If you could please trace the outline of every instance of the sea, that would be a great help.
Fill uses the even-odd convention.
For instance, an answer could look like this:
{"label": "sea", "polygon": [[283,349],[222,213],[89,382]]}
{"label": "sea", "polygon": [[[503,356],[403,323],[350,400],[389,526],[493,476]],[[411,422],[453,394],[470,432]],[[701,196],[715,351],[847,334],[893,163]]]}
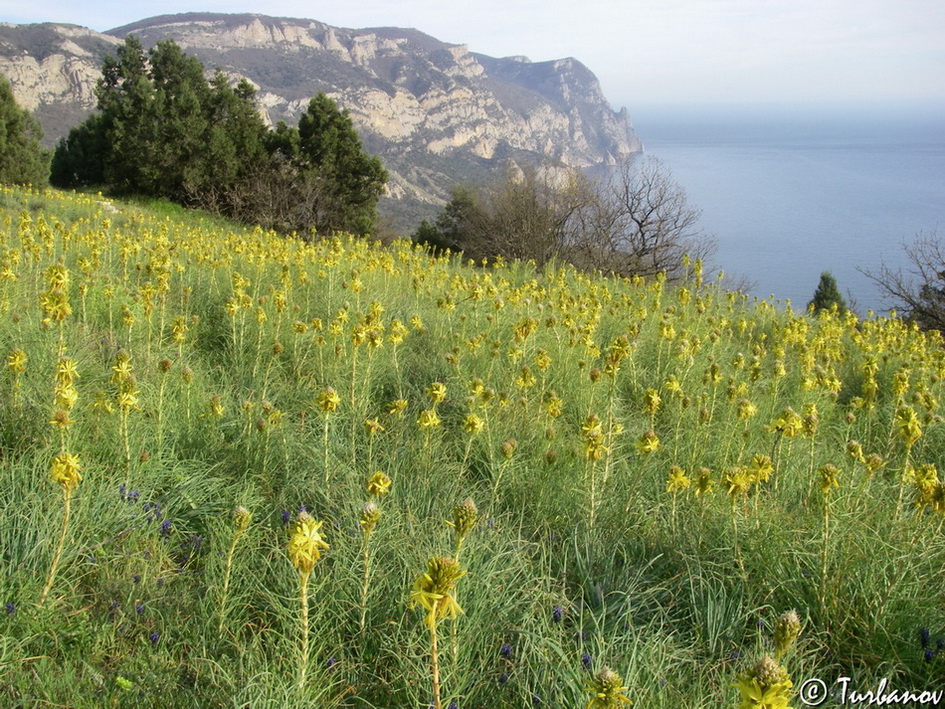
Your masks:
{"label": "sea", "polygon": [[883,266],[908,272],[911,266],[902,247],[921,234],[936,234],[945,241],[945,108],[881,106],[813,106],[665,106],[629,108],[635,129],[644,144],[646,154],[659,157],[688,196],[689,203],[702,211],[701,228],[716,239],[719,247],[712,264],[736,281],[747,282],[749,294],[805,309],[824,271],[832,272],[848,302],[862,316],[871,310],[882,315],[893,305],[868,273],[877,274]]}

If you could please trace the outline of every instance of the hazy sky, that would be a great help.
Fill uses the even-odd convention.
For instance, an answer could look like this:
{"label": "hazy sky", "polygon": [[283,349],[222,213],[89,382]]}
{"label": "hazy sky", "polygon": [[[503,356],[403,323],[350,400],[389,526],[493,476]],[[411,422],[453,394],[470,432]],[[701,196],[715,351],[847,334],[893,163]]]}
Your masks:
{"label": "hazy sky", "polygon": [[945,0],[585,0],[574,2],[547,0],[483,0],[455,3],[438,0],[304,0],[271,0],[265,4],[243,0],[154,0],[147,4],[102,0],[88,2],[0,0],[0,20],[15,23],[52,21],[74,23],[102,31],[155,15],[194,11],[247,12],[314,19],[338,26],[357,28],[377,26],[414,27],[447,42],[468,44],[470,50],[494,56],[525,55],[536,61],[572,56],[584,62],[600,79],[608,99],[617,107],[671,103],[876,102],[894,105],[906,102],[931,102],[945,107]]}

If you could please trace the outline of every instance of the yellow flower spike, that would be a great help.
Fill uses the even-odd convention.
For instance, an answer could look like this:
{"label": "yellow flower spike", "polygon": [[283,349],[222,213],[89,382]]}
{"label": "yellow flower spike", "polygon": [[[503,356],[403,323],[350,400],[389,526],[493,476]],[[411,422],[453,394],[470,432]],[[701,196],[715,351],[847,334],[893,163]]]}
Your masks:
{"label": "yellow flower spike", "polygon": [[801,631],[801,622],[798,614],[796,610],[784,612],[777,620],[774,631],[774,641],[776,657],[781,658],[793,646]]}
{"label": "yellow flower spike", "polygon": [[698,497],[702,497],[709,494],[715,488],[715,481],[709,468],[701,467],[696,478],[695,489],[695,495]]}
{"label": "yellow flower spike", "polygon": [[481,433],[484,429],[485,425],[485,421],[480,417],[473,413],[468,413],[463,422],[463,430],[467,433],[472,435]]}
{"label": "yellow flower spike", "polygon": [[371,475],[367,483],[366,488],[369,495],[376,497],[381,497],[387,495],[390,491],[392,483],[392,479],[387,475],[381,471],[377,471]]}
{"label": "yellow flower spike", "polygon": [[65,452],[61,452],[53,458],[49,471],[50,477],[68,493],[72,491],[82,479],[80,472],[81,467],[78,456]]}
{"label": "yellow flower spike", "polygon": [[793,685],[787,672],[777,661],[767,655],[750,670],[745,673],[739,678],[734,686],[739,690],[740,701],[737,709],[790,709],[791,692]]}
{"label": "yellow flower spike", "polygon": [[746,495],[751,487],[753,479],[748,469],[743,466],[736,466],[728,471],[725,476],[724,481],[727,493],[733,498]]}
{"label": "yellow flower spike", "polygon": [[381,511],[373,501],[368,501],[362,508],[359,522],[362,526],[364,535],[368,536],[374,532],[381,515]]}
{"label": "yellow flower spike", "polygon": [[592,680],[585,682],[588,691],[592,696],[589,702],[585,705],[585,709],[617,709],[625,705],[632,705],[632,701],[623,694],[629,688],[623,685],[623,680],[619,675],[608,667],[604,667],[601,671],[596,674]]}
{"label": "yellow flower spike", "polygon": [[638,440],[636,447],[639,452],[645,454],[653,453],[661,448],[661,443],[656,433],[651,429],[643,433]]}
{"label": "yellow flower spike", "polygon": [[774,465],[772,459],[767,455],[762,454],[754,456],[749,467],[749,471],[755,483],[760,483],[767,482],[774,471]]}
{"label": "yellow flower spike", "polygon": [[74,421],[70,418],[68,409],[58,408],[54,412],[52,417],[49,422],[49,424],[61,428],[65,428],[74,423]]}
{"label": "yellow flower spike", "polygon": [[379,433],[385,432],[385,428],[375,419],[365,419],[364,424],[365,431],[369,436],[373,436]]}
{"label": "yellow flower spike", "polygon": [[335,412],[341,404],[341,399],[335,389],[329,386],[320,392],[316,398],[316,404],[319,409],[325,413]]}
{"label": "yellow flower spike", "polygon": [[287,547],[288,556],[294,567],[303,575],[309,574],[321,556],[321,551],[329,549],[329,545],[325,542],[320,532],[323,522],[314,520],[307,512],[301,512],[290,532],[290,537]]}
{"label": "yellow flower spike", "polygon": [[435,409],[424,409],[421,413],[417,421],[418,426],[421,428],[434,428],[440,426],[441,420],[437,414]]}
{"label": "yellow flower spike", "polygon": [[677,465],[670,466],[670,468],[667,480],[666,492],[674,495],[687,489],[691,486],[692,481],[688,476],[683,468]]}
{"label": "yellow flower spike", "polygon": [[27,355],[22,349],[16,348],[7,356],[7,366],[12,372],[21,373],[25,372],[27,361]]}
{"label": "yellow flower spike", "polygon": [[661,398],[657,390],[652,388],[647,390],[644,392],[643,403],[645,412],[651,415],[656,414],[659,409],[662,402]]}
{"label": "yellow flower spike", "polygon": [[833,489],[839,487],[839,476],[841,472],[838,467],[832,464],[825,464],[819,469],[818,478],[818,482],[822,492],[826,495]]}
{"label": "yellow flower spike", "polygon": [[237,532],[241,534],[245,532],[248,528],[252,518],[252,514],[245,506],[238,506],[234,509],[233,516],[233,521]]}
{"label": "yellow flower spike", "polygon": [[922,435],[922,430],[916,412],[910,407],[900,407],[895,414],[894,427],[897,434],[903,441],[907,447],[911,447]]}
{"label": "yellow flower spike", "polygon": [[463,612],[455,600],[453,593],[457,581],[466,573],[453,558],[445,557],[430,557],[427,571],[416,580],[410,595],[410,604],[412,608],[418,606],[427,611],[425,622],[429,628],[433,628],[440,619],[446,617],[453,619]]}
{"label": "yellow flower spike", "polygon": [[446,394],[446,388],[444,384],[440,382],[434,382],[427,388],[427,395],[434,404],[440,403],[445,400]]}

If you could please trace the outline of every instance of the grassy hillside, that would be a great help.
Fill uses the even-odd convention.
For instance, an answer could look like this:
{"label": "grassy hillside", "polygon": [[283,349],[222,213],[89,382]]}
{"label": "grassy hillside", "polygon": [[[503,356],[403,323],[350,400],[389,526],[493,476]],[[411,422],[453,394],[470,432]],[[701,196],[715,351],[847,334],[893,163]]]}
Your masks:
{"label": "grassy hillside", "polygon": [[[431,257],[403,242],[388,248],[339,238],[308,244],[188,215],[168,214],[89,196],[5,190],[0,195],[0,397],[0,554],[0,701],[4,706],[137,707],[429,707],[433,699],[432,641],[443,707],[616,707],[620,693],[642,708],[738,707],[736,683],[787,692],[787,685],[751,671],[767,653],[788,672],[796,690],[811,677],[824,680],[838,706],[839,676],[864,692],[886,677],[896,689],[932,690],[945,678],[943,567],[945,563],[942,396],[945,361],[940,341],[893,319],[805,315],[720,290],[694,270],[686,287],[592,278],[564,268],[539,273],[524,263],[478,268]],[[429,558],[455,556],[465,573],[454,586],[430,589]],[[794,609],[803,626],[794,646],[772,640],[779,617]],[[586,689],[603,681],[613,685],[596,700]]]}

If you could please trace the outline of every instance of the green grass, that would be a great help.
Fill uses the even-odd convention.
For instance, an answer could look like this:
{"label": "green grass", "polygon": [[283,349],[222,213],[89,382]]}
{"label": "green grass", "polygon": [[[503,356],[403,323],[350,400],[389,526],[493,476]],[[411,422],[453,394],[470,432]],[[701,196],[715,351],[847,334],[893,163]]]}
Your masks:
{"label": "green grass", "polygon": [[[517,263],[480,269],[430,257],[402,242],[388,247],[344,238],[306,244],[156,205],[105,203],[97,195],[0,191],[0,354],[27,353],[25,372],[0,371],[0,552],[2,556],[0,627],[0,703],[7,706],[297,707],[428,707],[432,697],[429,638],[422,609],[409,607],[410,590],[432,556],[453,554],[452,508],[469,496],[479,507],[479,523],[463,544],[457,600],[465,613],[438,626],[444,707],[585,706],[585,682],[607,665],[619,673],[635,706],[667,709],[736,706],[734,682],[771,649],[771,631],[782,612],[797,608],[804,631],[784,663],[794,682],[850,676],[864,692],[885,677],[901,689],[934,689],[945,671],[942,572],[945,555],[941,478],[924,497],[909,473],[895,412],[906,406],[918,413],[922,434],[909,451],[910,466],[945,465],[940,404],[945,363],[940,341],[896,320],[814,317],[721,291],[695,274],[682,291],[663,284],[604,279]],[[49,598],[39,603],[62,525],[63,494],[47,472],[62,443],[51,420],[60,325],[43,321],[39,298],[53,263],[66,265],[71,313],[61,324],[63,348],[80,375],[65,446],[83,462],[62,558]],[[293,518],[303,504],[322,526],[329,545],[311,575],[308,678],[301,691],[298,576],[287,555],[284,513]],[[364,631],[360,627],[364,549],[360,516],[369,476],[380,469],[394,480],[372,537]],[[130,353],[138,405],[127,413],[128,460],[112,368],[120,348]],[[731,501],[724,478],[760,454],[773,457],[774,473]],[[713,490],[666,492],[671,465],[680,465],[694,482],[701,467],[711,470]],[[840,467],[840,487],[831,491],[828,536],[817,472],[827,462]],[[226,597],[222,592],[238,504],[252,511],[253,521],[235,546]],[[773,430],[785,407],[808,413],[818,411],[794,436]],[[599,460],[587,459],[585,427],[592,413],[600,418],[604,449]],[[873,476],[846,453],[851,439],[886,462]],[[316,399],[330,385],[341,405],[326,417]],[[637,444],[651,428],[661,445],[648,454]],[[486,421],[477,435],[462,428],[469,412]],[[423,430],[417,420],[434,408],[441,425]],[[443,402],[427,397],[433,381],[446,385]],[[929,628],[932,656],[927,662],[919,630]],[[644,406],[649,388],[661,395],[655,412]],[[738,419],[744,399],[755,405],[754,417]],[[393,343],[394,319],[407,328],[401,343]],[[547,405],[552,390],[561,401],[560,416]],[[384,428],[369,436],[366,418]]]}

